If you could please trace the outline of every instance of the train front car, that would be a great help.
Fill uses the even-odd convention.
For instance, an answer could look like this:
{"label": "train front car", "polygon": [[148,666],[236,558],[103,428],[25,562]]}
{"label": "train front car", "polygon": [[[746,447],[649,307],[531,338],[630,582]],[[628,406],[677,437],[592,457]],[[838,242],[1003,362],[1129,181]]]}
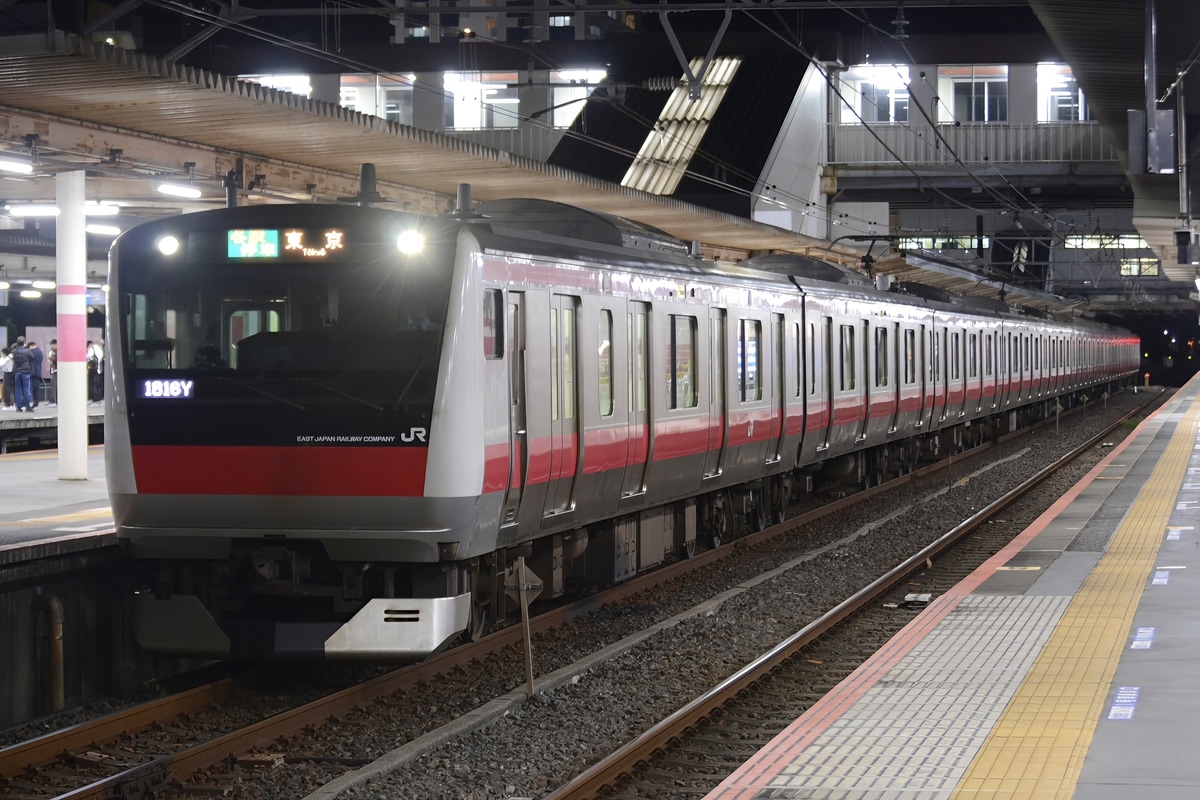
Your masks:
{"label": "train front car", "polygon": [[422,497],[455,261],[456,222],[368,208],[292,205],[204,212],[145,224],[120,236],[111,253],[109,339],[111,392],[106,425],[107,480],[119,537],[131,557],[147,561],[145,589],[138,598],[136,635],[144,648],[163,653],[221,658],[305,659],[374,656],[404,660],[425,657],[469,624],[469,589],[437,564],[471,536],[471,502]]}

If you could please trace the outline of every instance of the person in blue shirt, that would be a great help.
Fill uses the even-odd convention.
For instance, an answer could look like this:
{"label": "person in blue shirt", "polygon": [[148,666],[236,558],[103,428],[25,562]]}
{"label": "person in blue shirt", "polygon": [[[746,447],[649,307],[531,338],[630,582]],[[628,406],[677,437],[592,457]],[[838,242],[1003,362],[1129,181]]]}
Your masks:
{"label": "person in blue shirt", "polygon": [[14,386],[14,403],[18,412],[32,411],[31,399],[32,358],[23,336],[19,336],[10,352],[13,360]]}

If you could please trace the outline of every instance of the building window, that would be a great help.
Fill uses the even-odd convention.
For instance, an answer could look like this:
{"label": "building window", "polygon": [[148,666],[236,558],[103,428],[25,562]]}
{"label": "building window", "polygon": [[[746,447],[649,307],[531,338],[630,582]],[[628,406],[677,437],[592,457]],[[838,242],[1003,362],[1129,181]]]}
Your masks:
{"label": "building window", "polygon": [[444,75],[444,90],[448,98],[448,111],[447,128],[462,130],[486,130],[518,127],[518,90],[514,88],[518,81],[518,75],[514,72],[465,73],[449,72]]}
{"label": "building window", "polygon": [[944,251],[948,250],[957,251],[969,251],[974,250],[981,246],[985,249],[991,248],[991,237],[984,236],[981,241],[974,233],[949,233],[933,236],[907,237],[899,239],[896,243],[897,250],[906,251]]}
{"label": "building window", "polygon": [[852,105],[843,104],[841,118],[842,123],[894,123],[907,122],[909,118],[908,67],[901,65],[889,66],[857,66],[846,71],[842,78],[844,100]]}
{"label": "building window", "polygon": [[550,115],[541,118],[550,122],[554,128],[566,129],[570,127],[586,105],[585,101],[601,82],[605,80],[607,74],[602,70],[566,70],[551,72],[549,78],[554,85],[551,91]]}
{"label": "building window", "polygon": [[1160,260],[1156,258],[1149,258],[1129,257],[1120,259],[1120,276],[1125,277],[1158,277]]}
{"label": "building window", "polygon": [[[1008,100],[1007,93],[1008,65],[991,66],[955,66],[939,67],[938,72],[939,97],[943,98],[938,107],[938,122],[1003,122],[1008,120]],[[947,106],[945,98],[951,98],[951,104]]]}
{"label": "building window", "polygon": [[1112,248],[1139,249],[1150,250],[1150,245],[1138,234],[1093,234],[1091,235],[1069,235],[1064,238],[1063,244],[1066,249],[1107,249]]}
{"label": "building window", "polygon": [[1083,91],[1074,78],[1071,69],[1068,65],[1043,63],[1038,65],[1037,72],[1038,100],[1038,122],[1066,122],[1091,120],[1092,116],[1086,102]]}

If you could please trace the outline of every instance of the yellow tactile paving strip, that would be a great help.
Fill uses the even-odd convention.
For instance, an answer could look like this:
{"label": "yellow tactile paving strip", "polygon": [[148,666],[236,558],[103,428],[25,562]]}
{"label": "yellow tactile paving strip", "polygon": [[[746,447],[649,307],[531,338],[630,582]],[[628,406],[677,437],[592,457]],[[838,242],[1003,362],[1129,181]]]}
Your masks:
{"label": "yellow tactile paving strip", "polygon": [[963,776],[951,798],[955,800],[1006,800],[1069,800],[1073,795],[1095,728],[1103,714],[1114,677],[1144,589],[1169,523],[1197,436],[1200,402],[1193,401],[1174,433],[1161,459],[1113,536],[1108,548],[1072,601],[1013,698]]}

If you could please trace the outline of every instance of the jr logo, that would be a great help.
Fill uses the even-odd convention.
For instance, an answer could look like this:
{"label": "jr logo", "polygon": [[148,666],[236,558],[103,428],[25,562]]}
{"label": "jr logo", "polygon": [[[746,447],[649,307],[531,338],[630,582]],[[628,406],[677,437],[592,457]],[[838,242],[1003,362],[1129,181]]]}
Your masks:
{"label": "jr logo", "polygon": [[412,427],[408,433],[400,435],[401,442],[410,443],[417,441],[424,443],[426,442],[426,429],[419,427]]}

